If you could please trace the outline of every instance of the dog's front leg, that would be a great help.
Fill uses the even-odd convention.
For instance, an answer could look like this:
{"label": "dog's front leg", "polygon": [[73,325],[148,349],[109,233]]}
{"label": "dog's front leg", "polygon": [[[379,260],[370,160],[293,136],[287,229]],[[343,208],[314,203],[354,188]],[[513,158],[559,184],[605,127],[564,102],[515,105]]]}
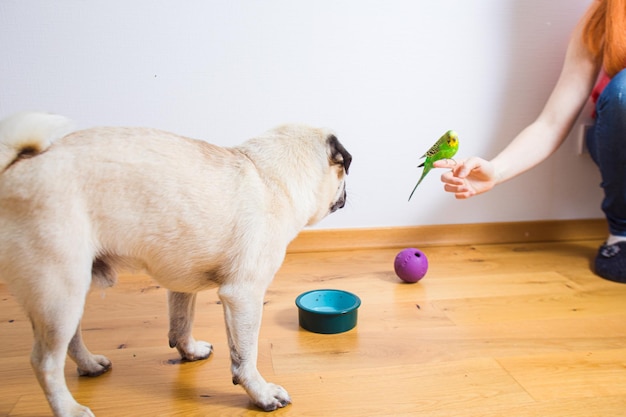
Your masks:
{"label": "dog's front leg", "polygon": [[182,293],[170,291],[168,293],[169,315],[170,319],[169,342],[171,348],[176,347],[182,358],[186,360],[192,361],[205,359],[209,357],[212,351],[212,344],[202,341],[196,341],[192,336],[191,332],[193,324],[195,309],[196,293]]}
{"label": "dog's front leg", "polygon": [[223,305],[232,363],[233,384],[241,384],[256,405],[266,411],[272,411],[285,406],[292,402],[285,389],[280,386],[267,382],[260,374],[257,368],[258,346],[258,338],[261,321],[265,289],[252,288],[248,285],[224,285],[220,288],[219,295]]}

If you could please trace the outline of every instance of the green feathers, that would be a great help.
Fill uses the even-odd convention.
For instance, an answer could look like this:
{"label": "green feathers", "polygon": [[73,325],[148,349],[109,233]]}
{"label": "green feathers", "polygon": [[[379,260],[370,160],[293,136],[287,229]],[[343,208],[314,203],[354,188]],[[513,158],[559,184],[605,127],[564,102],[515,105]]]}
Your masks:
{"label": "green feathers", "polygon": [[457,132],[450,130],[444,134],[421,158],[426,158],[424,162],[417,167],[424,167],[420,178],[409,197],[410,200],[415,191],[424,178],[432,168],[434,162],[443,159],[451,159],[456,154],[459,144]]}

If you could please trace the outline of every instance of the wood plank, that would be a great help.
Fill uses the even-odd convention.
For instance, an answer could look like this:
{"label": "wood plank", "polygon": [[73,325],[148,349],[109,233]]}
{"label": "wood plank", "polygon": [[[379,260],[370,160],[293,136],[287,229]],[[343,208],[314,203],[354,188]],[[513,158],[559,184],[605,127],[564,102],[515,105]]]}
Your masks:
{"label": "wood plank", "polygon": [[525,242],[540,242],[605,239],[608,231],[605,219],[580,219],[578,220],[560,220],[492,223],[431,225],[403,227],[356,228],[350,229],[306,229],[289,245],[288,252],[292,253],[364,249],[465,245],[491,244]]}
{"label": "wood plank", "polygon": [[437,410],[432,414],[428,413],[428,417],[452,417],[465,416],[498,417],[508,416],[515,417],[536,417],[540,416],[551,417],[626,417],[626,397],[623,396],[611,397],[604,396],[596,398],[585,398],[563,399],[551,401],[545,401],[519,405],[502,404],[487,410],[483,408],[468,408],[462,414],[455,411]]}
{"label": "wood plank", "polygon": [[534,355],[530,357],[520,357],[501,358],[497,361],[515,378],[534,399],[539,401],[569,398],[590,398],[620,396],[626,399],[626,348],[621,349],[601,350],[552,353],[547,355]]}
{"label": "wood plank", "polygon": [[[592,274],[589,266],[601,239],[554,242],[425,246],[430,265],[427,276],[417,284],[404,284],[393,274],[393,260],[399,248],[289,254],[267,294],[259,345],[259,367],[266,380],[284,385],[295,402],[272,416],[427,416],[432,417],[499,416],[626,416],[626,394],[623,383],[626,352],[626,286],[605,281]],[[85,338],[92,351],[109,356],[113,362],[113,371],[98,378],[78,378],[73,362],[66,363],[67,384],[78,400],[92,407],[97,416],[259,416],[268,415],[253,407],[242,388],[231,384],[229,356],[221,306],[214,290],[199,294],[194,332],[197,338],[211,341],[216,349],[210,360],[193,363],[181,363],[175,350],[168,347],[166,292],[145,275],[123,275],[115,288],[90,293],[84,317]],[[29,322],[5,286],[0,287],[0,416],[50,416],[49,409],[30,368],[29,357],[32,340]],[[295,299],[299,293],[316,288],[341,288],[355,293],[363,300],[356,329],[337,335],[318,335],[299,329]]]}
{"label": "wood plank", "polygon": [[544,319],[574,319],[579,318],[596,320],[602,317],[607,318],[618,312],[621,317],[622,307],[626,299],[626,288],[622,286],[616,287],[614,292],[584,292],[572,293],[564,292],[540,295],[528,295],[496,297],[484,297],[438,301],[434,303],[444,311],[458,325],[472,325],[485,323],[504,322],[512,323]]}
{"label": "wood plank", "polygon": [[464,415],[466,409],[475,407],[482,410],[487,410],[503,402],[520,405],[534,403],[531,397],[495,362],[488,358],[468,361],[451,361],[443,363],[421,364],[407,363],[397,366],[390,366],[383,369],[372,369],[356,367],[350,371],[342,367],[338,372],[325,369],[309,374],[293,374],[289,377],[281,377],[290,385],[299,387],[292,391],[295,403],[281,415],[296,416],[361,416],[436,415],[438,409],[457,415]]}

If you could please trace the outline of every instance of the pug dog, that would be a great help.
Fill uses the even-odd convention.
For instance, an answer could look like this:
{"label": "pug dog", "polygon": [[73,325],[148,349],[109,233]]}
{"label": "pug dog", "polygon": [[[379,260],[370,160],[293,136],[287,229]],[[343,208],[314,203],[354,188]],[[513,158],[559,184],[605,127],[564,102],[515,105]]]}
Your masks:
{"label": "pug dog", "polygon": [[288,243],[303,229],[344,206],[346,199],[346,177],[353,157],[329,130],[293,124],[278,127],[235,147],[228,148],[150,128],[101,127],[74,131],[68,118],[45,113],[21,113],[0,122],[0,277],[23,306],[32,324],[35,339],[30,361],[55,417],[95,416],[89,408],[76,402],[65,384],[64,367],[66,353],[76,362],[80,375],[97,376],[112,368],[108,358],[91,353],[82,341],[80,324],[86,296],[91,286],[113,286],[119,269],[140,268],[168,290],[169,318],[169,345],[176,348],[184,360],[205,360],[212,352],[211,344],[193,339],[192,330],[196,292],[216,286],[223,306],[230,353],[233,382],[242,386],[257,407],[269,412],[292,402],[286,390],[265,380],[257,369],[258,336],[266,290],[283,261]]}

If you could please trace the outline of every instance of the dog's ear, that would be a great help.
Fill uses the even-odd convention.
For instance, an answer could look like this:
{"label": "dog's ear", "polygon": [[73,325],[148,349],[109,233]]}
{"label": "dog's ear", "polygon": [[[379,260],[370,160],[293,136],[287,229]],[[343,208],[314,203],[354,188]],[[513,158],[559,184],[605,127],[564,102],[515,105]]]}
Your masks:
{"label": "dog's ear", "polygon": [[329,149],[330,161],[334,164],[343,165],[346,174],[348,174],[349,169],[352,159],[351,155],[344,147],[339,141],[335,135],[330,135],[327,140],[327,144]]}

